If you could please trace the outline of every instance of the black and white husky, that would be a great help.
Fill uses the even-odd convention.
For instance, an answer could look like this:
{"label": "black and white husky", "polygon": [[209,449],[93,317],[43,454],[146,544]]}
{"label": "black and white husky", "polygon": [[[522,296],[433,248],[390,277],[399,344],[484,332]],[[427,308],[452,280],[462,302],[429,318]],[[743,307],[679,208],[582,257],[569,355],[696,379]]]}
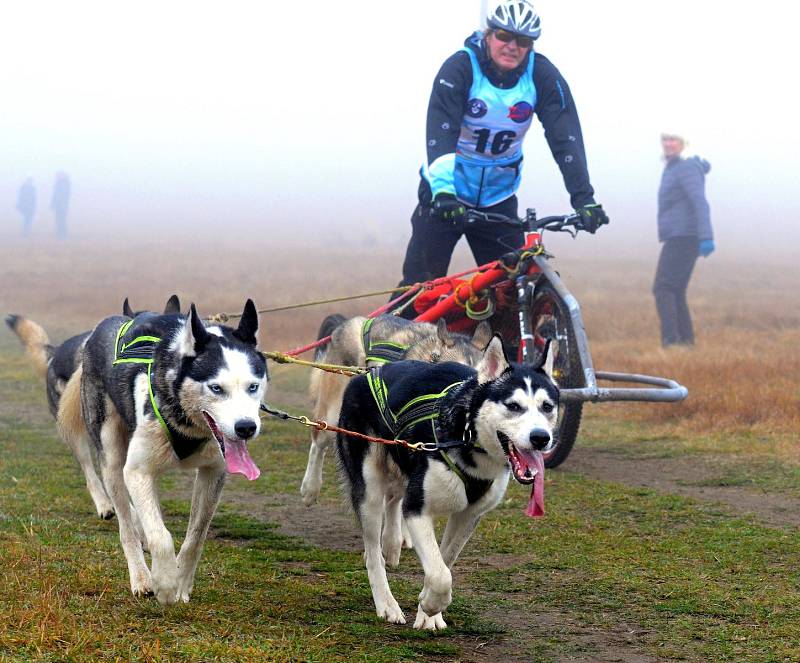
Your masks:
{"label": "black and white husky", "polygon": [[[73,452],[84,474],[87,487],[99,518],[110,519],[115,514],[102,482],[96,472],[79,405],[81,365],[84,344],[92,331],[87,331],[70,337],[59,345],[53,345],[44,329],[34,321],[17,314],[6,316],[6,323],[21,341],[35,370],[45,381],[48,404],[51,415],[56,419],[61,437]],[[177,295],[171,295],[164,308],[164,314],[180,313],[180,302]],[[132,318],[141,315],[156,315],[145,311],[134,312],[126,298],[123,304],[123,315]]]}
{"label": "black and white husky", "polygon": [[[94,330],[84,345],[81,385],[81,410],[88,433],[99,449],[103,479],[117,515],[121,542],[127,561],[132,592],[136,595],[154,594],[162,605],[190,600],[196,568],[211,520],[220,498],[226,472],[239,473],[254,481],[260,472],[248,453],[247,442],[260,432],[259,409],[268,381],[265,357],[257,349],[258,316],[252,300],[247,301],[238,327],[204,326],[193,304],[189,315],[147,315],[132,319],[116,316],[104,319]],[[171,469],[195,470],[196,474],[187,534],[177,558],[171,533],[165,528],[157,492],[157,477]],[[147,544],[152,557],[152,572],[146,565],[141,544]]]}
{"label": "black and white husky", "polygon": [[[558,411],[559,392],[552,378],[552,352],[548,349],[540,367],[508,363],[499,337],[493,337],[475,369],[455,363],[429,364],[416,361],[399,361],[350,380],[342,403],[340,428],[377,437],[428,443],[426,450],[414,451],[403,446],[372,443],[340,433],[336,445],[342,482],[362,527],[367,571],[377,614],[392,623],[405,623],[405,617],[389,588],[382,551],[381,528],[386,503],[387,529],[396,533],[400,528],[391,522],[404,516],[425,575],[414,628],[435,630],[447,627],[441,614],[451,602],[452,566],[483,515],[498,505],[505,492],[510,472],[521,484],[534,484],[526,514],[533,517],[543,515],[544,467],[542,452],[551,441]],[[433,520],[438,516],[449,517],[440,546],[437,542]],[[398,538],[392,542],[383,541],[383,553],[389,555],[401,544]]]}

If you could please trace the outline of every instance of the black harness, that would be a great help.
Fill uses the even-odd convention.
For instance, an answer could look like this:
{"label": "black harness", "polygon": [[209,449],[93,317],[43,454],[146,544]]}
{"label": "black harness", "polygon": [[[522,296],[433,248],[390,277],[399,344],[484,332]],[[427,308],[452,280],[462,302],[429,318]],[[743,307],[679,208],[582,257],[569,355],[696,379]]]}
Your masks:
{"label": "black harness", "polygon": [[375,341],[371,339],[371,328],[376,318],[368,318],[363,323],[361,332],[362,336],[362,341],[366,356],[366,361],[380,364],[391,363],[404,359],[407,351],[410,346],[388,341]]}

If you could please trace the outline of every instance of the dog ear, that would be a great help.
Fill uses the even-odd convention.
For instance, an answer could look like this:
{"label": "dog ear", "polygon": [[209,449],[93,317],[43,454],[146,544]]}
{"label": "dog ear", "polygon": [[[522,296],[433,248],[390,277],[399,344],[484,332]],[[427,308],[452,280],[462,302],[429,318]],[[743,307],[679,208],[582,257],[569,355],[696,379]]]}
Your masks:
{"label": "dog ear", "polygon": [[233,336],[245,343],[253,345],[257,345],[258,319],[258,314],[255,305],[251,299],[248,299],[245,304],[238,328],[233,332]]}
{"label": "dog ear", "polygon": [[184,356],[195,356],[201,353],[204,349],[208,341],[210,336],[198,314],[193,302],[190,307],[190,313],[182,331],[178,339],[178,349],[180,354]]}
{"label": "dog ear", "polygon": [[134,318],[135,314],[131,307],[129,303],[129,299],[126,297],[123,303],[122,312],[123,316]]}
{"label": "dog ear", "polygon": [[510,367],[505,352],[500,335],[495,334],[487,346],[481,359],[476,366],[479,385],[496,379]]}
{"label": "dog ear", "polygon": [[445,343],[450,340],[451,337],[446,322],[443,318],[439,318],[437,322],[437,326],[436,330],[438,339],[443,343]]}
{"label": "dog ear", "polygon": [[176,294],[172,294],[167,301],[164,308],[164,314],[180,314],[180,300]]}
{"label": "dog ear", "polygon": [[490,324],[484,320],[477,325],[472,337],[472,344],[476,347],[482,350],[488,345],[492,337],[492,332]]}
{"label": "dog ear", "polygon": [[553,381],[553,373],[554,363],[558,350],[558,340],[547,339],[544,350],[541,357],[541,362],[537,368],[542,371]]}

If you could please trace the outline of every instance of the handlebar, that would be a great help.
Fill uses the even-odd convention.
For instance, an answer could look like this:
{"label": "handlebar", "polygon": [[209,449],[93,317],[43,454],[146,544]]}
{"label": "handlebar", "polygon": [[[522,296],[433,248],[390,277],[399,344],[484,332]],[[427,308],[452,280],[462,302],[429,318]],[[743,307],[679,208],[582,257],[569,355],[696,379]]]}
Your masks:
{"label": "handlebar", "polygon": [[497,225],[502,225],[528,232],[542,231],[567,232],[574,235],[578,231],[584,230],[579,214],[575,212],[567,215],[560,215],[537,218],[535,209],[527,208],[525,218],[511,217],[496,213],[483,212],[473,209],[468,209],[463,217],[465,225],[485,223]]}

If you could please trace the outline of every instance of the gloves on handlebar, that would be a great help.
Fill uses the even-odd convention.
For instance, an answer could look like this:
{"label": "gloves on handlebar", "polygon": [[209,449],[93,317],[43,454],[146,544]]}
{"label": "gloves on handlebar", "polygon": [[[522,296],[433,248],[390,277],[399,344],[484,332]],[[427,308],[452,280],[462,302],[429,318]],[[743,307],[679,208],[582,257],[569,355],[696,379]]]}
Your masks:
{"label": "gloves on handlebar", "polygon": [[700,240],[698,249],[699,255],[705,258],[715,251],[715,244],[713,239]]}
{"label": "gloves on handlebar", "polygon": [[445,193],[436,194],[436,196],[431,207],[431,215],[445,222],[457,222],[461,220],[466,212],[466,206],[456,198],[453,194]]}
{"label": "gloves on handlebar", "polygon": [[601,225],[606,225],[611,221],[600,204],[586,204],[576,211],[580,218],[580,227],[590,233],[594,234]]}

